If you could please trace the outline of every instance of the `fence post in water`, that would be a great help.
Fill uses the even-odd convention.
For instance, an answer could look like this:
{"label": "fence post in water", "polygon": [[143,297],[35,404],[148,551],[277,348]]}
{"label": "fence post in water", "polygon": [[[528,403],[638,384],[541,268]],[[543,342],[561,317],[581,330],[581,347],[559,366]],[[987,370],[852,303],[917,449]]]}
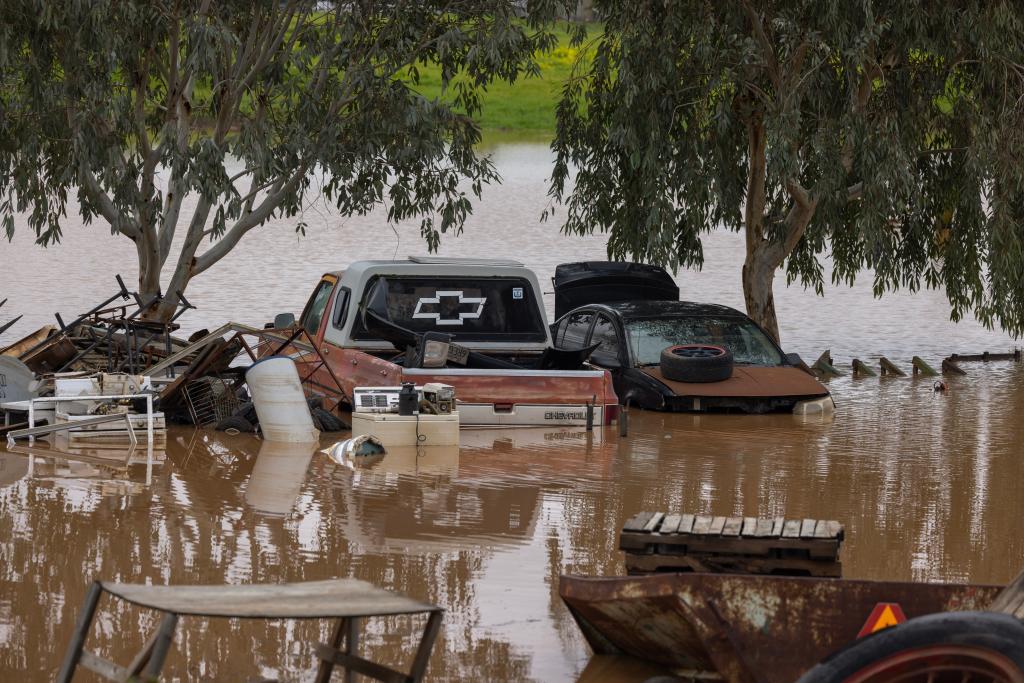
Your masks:
{"label": "fence post in water", "polygon": [[586,431],[593,431],[594,415],[594,403],[589,401],[586,405]]}
{"label": "fence post in water", "polygon": [[906,374],[885,357],[879,358],[881,373],[883,376],[887,375],[906,376]]}
{"label": "fence post in water", "polygon": [[853,358],[852,365],[853,374],[855,377],[860,375],[869,376],[876,376],[875,372],[863,362],[856,358]]}
{"label": "fence post in water", "polygon": [[939,374],[934,369],[918,356],[912,357],[913,372],[915,376],[919,373],[923,376],[935,376]]}
{"label": "fence post in water", "polygon": [[844,374],[833,366],[830,350],[825,350],[817,360],[811,367],[812,371],[821,378],[825,378],[831,376],[841,376]]}
{"label": "fence post in water", "polygon": [[628,404],[624,404],[620,409],[619,414],[619,437],[626,437],[628,434]]}
{"label": "fence post in water", "polygon": [[944,358],[941,366],[943,374],[949,374],[966,375],[967,373],[961,368],[950,358]]}

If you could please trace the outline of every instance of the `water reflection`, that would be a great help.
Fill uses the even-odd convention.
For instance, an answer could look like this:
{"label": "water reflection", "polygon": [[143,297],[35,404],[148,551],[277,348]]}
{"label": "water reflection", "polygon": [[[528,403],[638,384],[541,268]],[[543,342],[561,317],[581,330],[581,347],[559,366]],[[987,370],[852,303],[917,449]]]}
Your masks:
{"label": "water reflection", "polygon": [[245,495],[246,502],[255,509],[269,514],[286,515],[290,512],[299,494],[310,462],[314,453],[319,447],[319,443],[293,443],[268,441],[264,440],[261,445],[246,486]]}
{"label": "water reflection", "polygon": [[0,454],[0,488],[12,485],[24,477],[28,474],[28,459],[20,456],[11,454]]}
{"label": "water reflection", "polygon": [[[848,532],[842,556],[847,577],[998,582],[1015,575],[1024,557],[1021,444],[1024,440],[1024,367],[1009,363],[968,366],[968,376],[949,379],[949,391],[936,394],[926,378],[841,378],[830,382],[840,408],[832,421],[789,416],[671,415],[633,411],[627,439],[610,430],[463,430],[460,448],[395,448],[377,460],[340,465],[318,451],[278,449],[253,437],[173,428],[147,483],[145,458],[136,453],[129,462],[82,451],[75,458],[41,444],[0,454],[0,634],[0,672],[34,680],[52,677],[91,577],[158,583],[268,582],[355,576],[443,606],[448,611],[429,674],[434,680],[609,680],[621,675],[622,661],[589,662],[589,651],[557,596],[557,576],[563,572],[608,575],[624,571],[615,531],[639,509],[685,510],[720,515],[817,517],[842,520]],[[305,642],[327,637],[326,626],[317,623],[271,624],[184,620],[167,671],[181,679],[308,678],[315,665]],[[153,618],[147,612],[111,606],[90,641],[97,651],[125,660],[138,647]],[[389,662],[403,662],[419,624],[397,618],[370,625],[363,642],[373,656]]]}

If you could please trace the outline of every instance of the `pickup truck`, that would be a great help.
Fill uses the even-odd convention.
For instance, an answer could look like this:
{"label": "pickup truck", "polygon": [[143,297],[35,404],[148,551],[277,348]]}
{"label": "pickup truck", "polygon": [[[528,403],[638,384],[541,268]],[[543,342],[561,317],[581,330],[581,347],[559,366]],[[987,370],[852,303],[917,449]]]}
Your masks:
{"label": "pickup truck", "polygon": [[342,386],[350,405],[354,387],[396,386],[404,382],[438,382],[454,386],[461,425],[585,425],[588,407],[592,405],[594,425],[612,424],[618,414],[618,401],[609,371],[587,364],[588,349],[567,351],[554,348],[536,275],[517,261],[412,257],[405,260],[358,261],[342,271],[323,274],[298,320]]}

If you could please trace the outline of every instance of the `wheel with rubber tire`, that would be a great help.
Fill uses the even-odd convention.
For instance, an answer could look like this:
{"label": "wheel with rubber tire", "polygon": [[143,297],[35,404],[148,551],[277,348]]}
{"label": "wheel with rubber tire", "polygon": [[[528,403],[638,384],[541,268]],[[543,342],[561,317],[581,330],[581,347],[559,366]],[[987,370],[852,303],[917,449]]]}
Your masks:
{"label": "wheel with rubber tire", "polygon": [[855,642],[833,654],[803,675],[797,683],[880,683],[899,680],[904,683],[958,681],[1024,683],[1024,624],[1011,615],[989,612],[946,612],[912,619],[898,626],[886,628]]}
{"label": "wheel with rubber tire", "polygon": [[315,427],[322,432],[336,432],[351,429],[351,425],[332,413],[320,407],[311,409],[311,414]]}
{"label": "wheel with rubber tire", "polygon": [[662,351],[660,365],[662,375],[667,379],[675,381],[705,383],[722,381],[731,378],[733,366],[733,356],[728,350],[719,346],[692,344],[671,346]]}
{"label": "wheel with rubber tire", "polygon": [[255,425],[242,415],[237,414],[226,417],[215,424],[215,431],[226,431],[230,429],[234,429],[243,433],[251,433],[256,431]]}

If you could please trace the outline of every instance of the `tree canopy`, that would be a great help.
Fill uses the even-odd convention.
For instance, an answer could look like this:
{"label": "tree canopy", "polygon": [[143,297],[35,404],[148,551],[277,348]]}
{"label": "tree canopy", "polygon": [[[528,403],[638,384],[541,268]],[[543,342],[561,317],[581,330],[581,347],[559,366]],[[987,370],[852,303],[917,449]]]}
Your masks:
{"label": "tree canopy", "polygon": [[1016,336],[1024,331],[1024,167],[1017,158],[1024,138],[1024,7],[1008,0],[948,3],[929,0],[743,0],[731,3],[598,0],[594,4],[605,24],[595,39],[578,30],[575,44],[587,46],[560,102],[551,196],[566,203],[566,232],[609,231],[608,255],[676,266],[700,267],[702,235],[719,227],[746,232],[746,251],[742,279],[748,314],[778,338],[771,282],[784,263],[788,278],[823,291],[825,257],[834,282],[852,282],[862,269],[871,269],[876,294],[899,288],[944,288],[955,320],[972,311],[985,325],[1000,325]]}
{"label": "tree canopy", "polygon": [[[426,243],[434,249],[442,232],[460,229],[482,184],[497,179],[491,163],[475,151],[480,91],[496,79],[511,81],[536,69],[533,55],[550,47],[553,38],[547,30],[556,2],[532,2],[529,16],[520,19],[515,0],[408,0],[326,3],[315,0],[102,0],[70,3],[51,0],[11,0],[0,4],[0,218],[10,239],[16,212],[25,212],[40,245],[58,242],[70,203],[88,222],[98,217],[137,245],[141,294],[167,293],[153,315],[166,318],[190,280],[225,256],[245,234],[276,216],[296,217],[310,193],[323,194],[343,215],[362,214],[384,204],[390,221],[419,218]],[[440,66],[444,96],[430,100],[417,92],[420,67]],[[184,197],[198,197],[190,216],[181,215]],[[174,265],[164,290],[160,271],[169,258]]]}

